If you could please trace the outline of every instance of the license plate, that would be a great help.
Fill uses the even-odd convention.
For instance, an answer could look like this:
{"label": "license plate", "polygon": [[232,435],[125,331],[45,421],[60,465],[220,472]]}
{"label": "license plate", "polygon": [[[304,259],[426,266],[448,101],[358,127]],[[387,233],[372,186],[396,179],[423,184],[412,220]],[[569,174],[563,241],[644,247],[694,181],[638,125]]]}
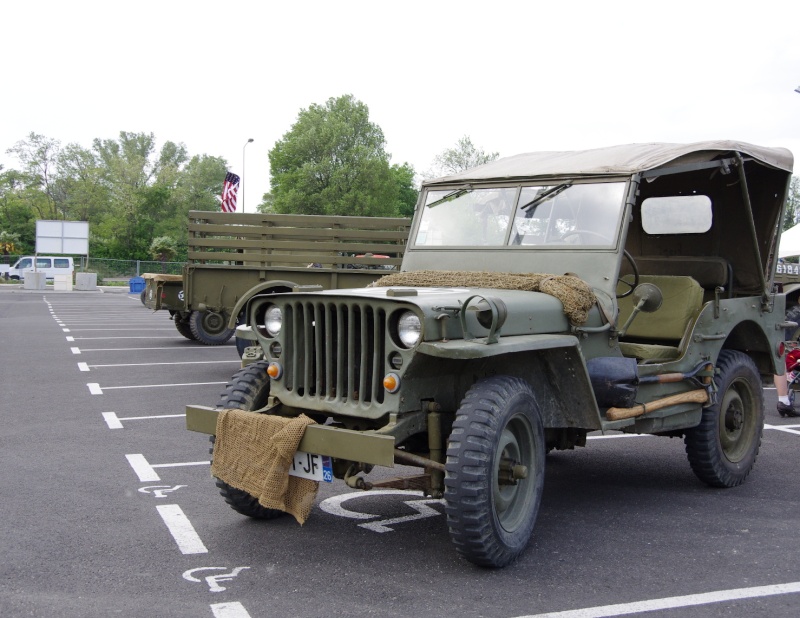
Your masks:
{"label": "license plate", "polygon": [[331,457],[318,455],[301,451],[297,451],[294,455],[293,461],[289,471],[290,475],[302,478],[323,482],[332,482],[333,479]]}

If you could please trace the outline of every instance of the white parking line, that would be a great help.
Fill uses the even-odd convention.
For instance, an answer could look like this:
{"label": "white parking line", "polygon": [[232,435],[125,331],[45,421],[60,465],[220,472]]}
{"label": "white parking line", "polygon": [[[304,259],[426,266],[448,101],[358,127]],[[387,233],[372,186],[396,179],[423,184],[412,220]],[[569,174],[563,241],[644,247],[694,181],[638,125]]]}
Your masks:
{"label": "white parking line", "polygon": [[[76,337],[71,340],[100,340],[123,339],[176,339],[180,340],[185,338],[181,336],[167,337],[163,336],[138,336],[120,337],[116,336],[108,337]],[[69,329],[64,329],[64,332],[70,332]]]}
{"label": "white parking line", "polygon": [[[144,366],[167,365],[181,365],[204,364],[232,363],[239,364],[242,362],[236,359],[231,359],[229,360],[205,361],[192,361],[170,362],[159,362],[137,363],[115,364],[96,364],[86,365],[87,367],[84,371],[89,371],[88,367],[97,368],[123,367]],[[79,365],[85,365],[84,363],[79,363]]]}
{"label": "white parking line", "polygon": [[99,383],[86,383],[92,395],[102,395],[107,390],[118,390],[144,388],[155,388],[164,387],[187,386],[210,385],[223,384],[227,384],[227,382],[222,381],[218,382],[185,383],[138,385],[102,387],[100,387]]}
{"label": "white parking line", "polygon": [[[79,351],[75,353],[87,352],[122,351],[156,350],[175,350],[181,348],[169,347],[134,347],[130,348],[106,348],[100,349],[78,348],[71,348]],[[214,350],[224,350],[228,353],[230,353],[230,346],[214,346],[210,347],[206,346],[202,347],[199,346],[194,349],[208,352]]]}
{"label": "white parking line", "polygon": [[161,468],[195,466],[202,465],[207,466],[211,464],[209,460],[203,461],[185,462],[158,464],[150,464],[146,459],[143,454],[127,454],[126,458],[141,482],[152,482],[162,480],[154,468]]}
{"label": "white parking line", "polygon": [[775,595],[800,593],[800,582],[719,591],[620,604],[523,616],[516,618],[603,618],[620,616],[666,609],[696,606],[735,600],[756,598]]}
{"label": "white parking line", "polygon": [[214,618],[250,618],[249,614],[241,603],[237,602],[229,602],[225,603],[219,603],[210,605]]}
{"label": "white parking line", "polygon": [[776,430],[797,435],[800,435],[800,431],[795,428],[800,428],[800,425],[771,425],[765,424],[764,427],[766,429],[772,429]]}
{"label": "white parking line", "polygon": [[178,505],[160,505],[156,507],[165,524],[175,540],[181,552],[186,555],[193,554],[208,553],[208,549],[205,546],[189,520]]}
{"label": "white parking line", "polygon": [[110,429],[120,429],[124,428],[121,421],[136,420],[162,419],[163,418],[182,418],[186,416],[185,414],[155,415],[151,416],[129,417],[117,417],[116,413],[112,411],[113,412],[103,412],[102,415],[106,423]]}

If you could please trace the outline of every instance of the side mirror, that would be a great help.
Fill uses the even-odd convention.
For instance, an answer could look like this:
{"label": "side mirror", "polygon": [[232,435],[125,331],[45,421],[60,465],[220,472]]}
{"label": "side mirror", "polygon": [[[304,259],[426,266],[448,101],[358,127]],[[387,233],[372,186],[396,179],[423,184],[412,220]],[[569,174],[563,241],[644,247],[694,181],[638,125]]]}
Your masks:
{"label": "side mirror", "polygon": [[663,295],[660,289],[656,285],[649,283],[642,283],[635,288],[633,292],[633,298],[636,303],[630,315],[625,323],[618,333],[619,338],[624,336],[630,325],[638,314],[643,311],[648,313],[657,311],[661,307],[663,300]]}
{"label": "side mirror", "polygon": [[635,288],[633,294],[633,298],[636,303],[634,310],[635,313],[637,310],[649,313],[656,311],[661,307],[663,300],[663,295],[660,289],[655,285],[651,283],[642,283]]}

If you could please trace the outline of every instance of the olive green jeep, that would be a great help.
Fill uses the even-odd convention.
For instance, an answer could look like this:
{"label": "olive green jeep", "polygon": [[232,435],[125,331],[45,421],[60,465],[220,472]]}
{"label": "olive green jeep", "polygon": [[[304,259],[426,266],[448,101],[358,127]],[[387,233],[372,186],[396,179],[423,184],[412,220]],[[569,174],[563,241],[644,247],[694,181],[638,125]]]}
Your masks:
{"label": "olive green jeep", "polygon": [[[764,421],[762,382],[783,371],[784,297],[771,291],[779,232],[793,161],[789,151],[728,141],[688,144],[636,144],[585,151],[529,153],[503,159],[423,185],[401,270],[363,289],[316,291],[312,289],[249,299],[246,320],[264,355],[236,373],[217,409],[187,406],[188,428],[213,434],[221,407],[289,417],[305,414],[319,424],[307,427],[298,450],[318,456],[321,475],[344,480],[350,488],[409,488],[444,500],[448,529],[457,551],[474,564],[500,568],[512,561],[527,546],[539,508],[548,451],[586,445],[587,433],[616,431],[683,438],[690,466],[702,481],[717,488],[741,485],[756,462]],[[268,519],[279,514],[238,488],[218,480],[224,498],[240,514]],[[418,466],[419,474],[391,479],[368,477],[374,466]]]}

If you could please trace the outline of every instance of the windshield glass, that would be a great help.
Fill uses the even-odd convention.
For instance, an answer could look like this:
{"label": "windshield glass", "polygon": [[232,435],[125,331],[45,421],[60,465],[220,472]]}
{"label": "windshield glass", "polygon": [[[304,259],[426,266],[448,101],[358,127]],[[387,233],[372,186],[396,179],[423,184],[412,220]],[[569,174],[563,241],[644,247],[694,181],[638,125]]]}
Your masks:
{"label": "windshield glass", "polygon": [[420,224],[415,240],[416,246],[490,246],[515,245],[560,246],[569,245],[599,247],[613,247],[616,243],[625,189],[625,182],[606,182],[608,183],[562,184],[500,188],[471,188],[436,190],[428,191]]}

